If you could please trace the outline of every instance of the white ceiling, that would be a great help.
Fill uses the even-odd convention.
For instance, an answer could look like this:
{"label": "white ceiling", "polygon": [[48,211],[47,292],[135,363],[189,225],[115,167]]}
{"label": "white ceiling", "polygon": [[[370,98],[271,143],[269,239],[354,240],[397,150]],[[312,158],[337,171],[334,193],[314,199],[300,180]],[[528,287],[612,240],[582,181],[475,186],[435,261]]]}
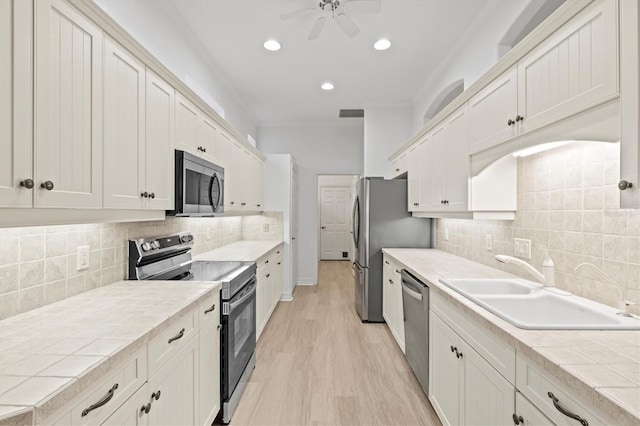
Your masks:
{"label": "white ceiling", "polygon": [[[307,41],[308,33],[318,15],[312,14],[285,21],[280,19],[281,14],[307,7],[317,7],[318,0],[170,0],[175,9],[207,53],[226,75],[233,86],[261,123],[327,121],[336,119],[340,108],[362,108],[366,105],[386,105],[411,104],[433,70],[449,55],[460,38],[492,0],[381,0],[381,12],[377,14],[351,14],[352,19],[362,31],[350,40],[333,21],[328,22],[317,40]],[[392,40],[392,48],[383,52],[374,51],[371,44],[382,36]],[[283,45],[279,52],[267,52],[262,45],[268,38],[275,38]],[[320,86],[326,80],[336,84],[333,92],[321,91]]]}

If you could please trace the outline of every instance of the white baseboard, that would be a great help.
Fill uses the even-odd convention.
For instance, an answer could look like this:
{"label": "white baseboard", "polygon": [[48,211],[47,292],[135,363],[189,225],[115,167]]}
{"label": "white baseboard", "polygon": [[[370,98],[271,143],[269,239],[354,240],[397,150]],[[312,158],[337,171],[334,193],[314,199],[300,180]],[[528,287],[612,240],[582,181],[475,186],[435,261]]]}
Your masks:
{"label": "white baseboard", "polygon": [[291,296],[282,296],[280,300],[282,302],[289,302],[293,301],[293,297]]}
{"label": "white baseboard", "polygon": [[314,282],[313,282],[298,282],[297,285],[300,286],[314,286],[318,284]]}

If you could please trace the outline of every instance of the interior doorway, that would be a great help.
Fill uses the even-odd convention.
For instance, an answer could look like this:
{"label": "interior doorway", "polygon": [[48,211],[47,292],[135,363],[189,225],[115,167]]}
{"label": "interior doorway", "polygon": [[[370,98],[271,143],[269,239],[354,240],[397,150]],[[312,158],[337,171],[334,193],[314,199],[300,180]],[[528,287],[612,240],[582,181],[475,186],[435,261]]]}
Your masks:
{"label": "interior doorway", "polygon": [[353,256],[352,221],[351,215],[354,195],[355,183],[358,177],[354,175],[318,175],[318,204],[319,260],[351,260]]}

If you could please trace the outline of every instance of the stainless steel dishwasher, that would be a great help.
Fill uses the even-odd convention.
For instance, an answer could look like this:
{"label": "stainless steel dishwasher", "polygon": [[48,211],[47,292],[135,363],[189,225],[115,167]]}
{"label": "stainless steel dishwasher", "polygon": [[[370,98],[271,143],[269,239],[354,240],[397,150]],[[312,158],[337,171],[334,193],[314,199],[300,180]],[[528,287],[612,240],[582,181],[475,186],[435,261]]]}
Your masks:
{"label": "stainless steel dishwasher", "polygon": [[428,382],[429,366],[428,351],[429,329],[429,287],[414,276],[409,272],[403,269],[401,272],[402,284],[402,292],[404,316],[405,344],[405,356],[408,362],[425,393],[428,394]]}

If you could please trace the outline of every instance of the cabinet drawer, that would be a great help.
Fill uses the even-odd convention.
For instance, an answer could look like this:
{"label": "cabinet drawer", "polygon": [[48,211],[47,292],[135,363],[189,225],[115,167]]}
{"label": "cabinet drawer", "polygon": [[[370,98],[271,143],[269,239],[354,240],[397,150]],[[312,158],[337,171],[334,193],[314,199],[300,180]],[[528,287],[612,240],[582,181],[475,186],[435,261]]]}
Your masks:
{"label": "cabinet drawer", "polygon": [[[87,425],[100,424],[112,414],[117,408],[140,388],[147,381],[147,350],[145,346],[110,372],[97,384],[91,387],[75,398],[68,404],[42,423],[56,425]],[[93,409],[90,407],[108,399],[104,404]]]}
{"label": "cabinet drawer", "polygon": [[567,390],[554,379],[549,376],[522,355],[518,353],[516,367],[516,386],[520,392],[524,395],[547,417],[556,425],[576,426],[579,422],[561,413],[554,405],[549,393],[552,393],[560,406],[586,420],[590,426],[613,424],[616,423],[608,418],[603,414],[597,415],[584,407],[590,402],[580,403],[575,398],[569,395],[570,391]]}
{"label": "cabinet drawer", "polygon": [[464,339],[490,364],[511,383],[515,385],[515,348],[505,343],[489,331],[477,325],[465,315],[459,311],[439,293],[435,291],[430,293],[430,308],[436,313]]}
{"label": "cabinet drawer", "polygon": [[197,309],[192,309],[191,311],[179,319],[166,330],[151,340],[148,345],[149,367],[149,376],[151,376],[183,346],[197,332]]}
{"label": "cabinet drawer", "polygon": [[220,300],[220,290],[216,290],[209,296],[198,304],[198,317],[199,315],[198,325],[200,330],[211,324],[220,324],[220,318],[221,309]]}

